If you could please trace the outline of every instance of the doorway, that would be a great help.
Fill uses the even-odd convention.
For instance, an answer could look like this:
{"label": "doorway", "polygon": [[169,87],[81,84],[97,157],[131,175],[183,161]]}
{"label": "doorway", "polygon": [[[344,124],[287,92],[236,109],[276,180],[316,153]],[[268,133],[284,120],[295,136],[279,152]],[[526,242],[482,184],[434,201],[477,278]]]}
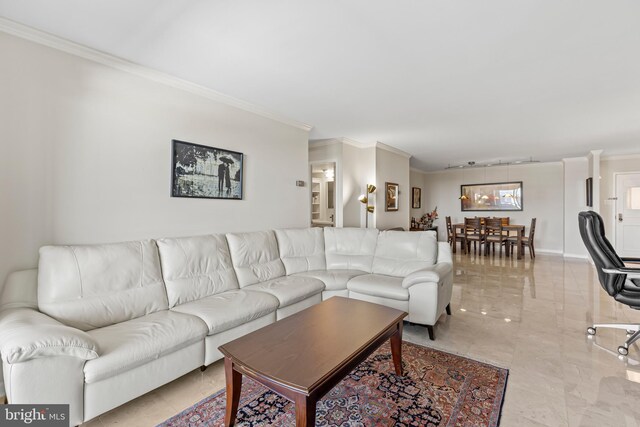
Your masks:
{"label": "doorway", "polygon": [[334,227],[336,223],[336,164],[332,162],[326,163],[311,163],[311,226],[316,227]]}
{"label": "doorway", "polygon": [[616,200],[615,209],[616,251],[622,257],[627,257],[640,258],[640,173],[619,173],[615,175],[615,186]]}

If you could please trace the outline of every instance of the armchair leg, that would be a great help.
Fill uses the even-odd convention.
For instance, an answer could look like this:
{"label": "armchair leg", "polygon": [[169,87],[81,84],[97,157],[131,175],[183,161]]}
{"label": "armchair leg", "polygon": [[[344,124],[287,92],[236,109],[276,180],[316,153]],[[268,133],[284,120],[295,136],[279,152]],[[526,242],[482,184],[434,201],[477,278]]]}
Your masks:
{"label": "armchair leg", "polygon": [[452,314],[451,312],[451,308],[449,303],[446,307],[446,311],[447,315],[451,315]]}
{"label": "armchair leg", "polygon": [[435,340],[434,331],[434,327],[431,325],[426,325],[428,332],[428,333],[430,340]]}

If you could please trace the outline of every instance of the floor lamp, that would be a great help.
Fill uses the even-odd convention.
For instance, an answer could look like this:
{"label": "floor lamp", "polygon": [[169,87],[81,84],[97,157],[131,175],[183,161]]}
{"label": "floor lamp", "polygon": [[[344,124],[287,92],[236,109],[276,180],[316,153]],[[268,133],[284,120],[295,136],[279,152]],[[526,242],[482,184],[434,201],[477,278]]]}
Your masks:
{"label": "floor lamp", "polygon": [[376,186],[372,184],[368,184],[367,187],[366,193],[359,196],[358,200],[366,206],[365,215],[365,228],[368,228],[368,217],[369,213],[374,213],[374,206],[369,205],[369,199],[371,194],[375,192]]}

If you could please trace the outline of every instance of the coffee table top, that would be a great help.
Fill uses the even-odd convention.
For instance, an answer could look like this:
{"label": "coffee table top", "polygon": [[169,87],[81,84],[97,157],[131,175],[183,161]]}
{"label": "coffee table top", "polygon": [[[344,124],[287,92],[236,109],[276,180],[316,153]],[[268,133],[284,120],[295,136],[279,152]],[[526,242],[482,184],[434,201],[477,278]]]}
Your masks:
{"label": "coffee table top", "polygon": [[261,377],[265,377],[283,386],[306,394],[315,388],[370,345],[386,331],[405,317],[407,313],[399,310],[372,303],[341,297],[333,297],[327,300],[223,345],[219,349],[225,356],[231,358],[233,362]]}

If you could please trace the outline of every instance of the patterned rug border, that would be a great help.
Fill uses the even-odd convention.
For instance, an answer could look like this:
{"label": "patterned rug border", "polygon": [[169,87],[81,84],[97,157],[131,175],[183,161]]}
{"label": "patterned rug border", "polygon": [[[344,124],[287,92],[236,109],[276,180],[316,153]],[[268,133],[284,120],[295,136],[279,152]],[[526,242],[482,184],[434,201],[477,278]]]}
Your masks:
{"label": "patterned rug border", "polygon": [[403,342],[409,343],[418,346],[423,347],[441,352],[450,354],[482,364],[492,366],[497,368],[504,369],[508,371],[509,369],[505,364],[486,358],[482,358],[470,357],[458,351],[454,351],[439,347],[435,344],[436,346],[432,347],[428,347],[410,340],[403,338]]}
{"label": "patterned rug border", "polygon": [[[429,347],[406,340],[402,342],[441,353],[450,354],[479,364],[496,368],[500,370],[500,386],[499,391],[501,395],[499,398],[500,404],[498,408],[497,414],[492,414],[491,419],[495,419],[495,425],[499,427],[504,403],[509,373],[509,369],[495,364],[470,357],[462,355],[456,352],[447,351],[437,348]],[[173,416],[160,423],[155,427],[161,427],[167,423],[183,416],[197,406],[214,399],[226,391],[226,387],[221,389],[195,403]]]}

